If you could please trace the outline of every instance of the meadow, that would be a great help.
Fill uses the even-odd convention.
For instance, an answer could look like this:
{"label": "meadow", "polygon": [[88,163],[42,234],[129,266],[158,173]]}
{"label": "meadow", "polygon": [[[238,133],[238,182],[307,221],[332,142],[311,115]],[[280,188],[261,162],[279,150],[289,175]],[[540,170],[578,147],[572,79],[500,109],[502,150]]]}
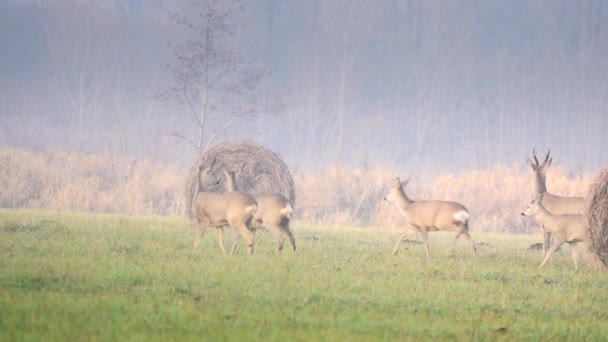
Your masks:
{"label": "meadow", "polygon": [[[575,272],[567,246],[543,269],[537,269],[542,252],[528,250],[528,245],[540,241],[539,236],[472,232],[479,249],[475,258],[464,243],[453,244],[453,234],[430,233],[432,261],[427,263],[422,245],[405,242],[397,256],[391,254],[392,246],[402,231],[376,228],[333,227],[292,224],[299,250],[294,255],[289,249],[279,256],[269,234],[263,231],[256,234],[256,253],[248,258],[243,247],[233,256],[221,255],[214,231],[208,232],[198,250],[192,251],[193,229],[184,217],[99,214],[57,211],[0,209],[0,340],[301,340],[601,340],[608,336],[608,276],[585,263]],[[227,230],[227,240],[235,235]]]}

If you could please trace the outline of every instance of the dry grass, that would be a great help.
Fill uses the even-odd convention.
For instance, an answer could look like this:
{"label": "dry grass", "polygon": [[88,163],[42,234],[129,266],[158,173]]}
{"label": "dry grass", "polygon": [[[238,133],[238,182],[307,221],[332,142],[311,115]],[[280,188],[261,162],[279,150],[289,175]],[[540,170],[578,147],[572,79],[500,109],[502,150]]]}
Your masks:
{"label": "dry grass", "polygon": [[[41,208],[139,214],[185,214],[187,206],[183,193],[184,184],[188,178],[188,170],[141,160],[136,161],[112,154],[89,155],[62,150],[52,152],[38,153],[7,147],[0,147],[0,207],[17,208]],[[404,221],[397,211],[382,200],[390,183],[396,175],[391,169],[352,169],[334,166],[319,174],[294,173],[295,190],[297,194],[296,219],[307,224],[370,226],[401,228]],[[495,232],[528,233],[539,232],[538,228],[530,219],[521,219],[520,212],[533,197],[533,176],[523,167],[498,165],[490,169],[469,171],[458,175],[441,175],[422,185],[415,174],[406,191],[412,199],[439,199],[460,201],[473,213],[471,228],[472,232]],[[567,196],[586,195],[593,177],[583,174],[576,178],[569,177],[563,169],[553,167],[548,173],[547,186],[551,193]]]}
{"label": "dry grass", "polygon": [[314,224],[357,225],[365,225],[375,222],[384,194],[386,181],[390,178],[391,174],[385,170],[374,169],[370,170],[354,170],[335,166],[327,169],[325,173],[318,175],[297,174],[295,178],[296,188],[300,202],[296,208],[297,219]]}
{"label": "dry grass", "polygon": [[182,212],[184,203],[181,194],[177,191],[183,183],[184,173],[177,168],[141,160],[134,160],[112,154],[98,154],[92,155],[63,150],[41,153],[6,147],[0,147],[0,186],[3,190],[0,194],[0,206],[11,208],[44,208],[60,210],[73,210],[103,212],[118,212],[138,214],[178,214]]}
{"label": "dry grass", "polygon": [[597,261],[602,264],[604,268],[608,269],[608,168],[603,170],[595,180],[591,188],[587,197],[586,214],[590,230],[591,242],[590,250],[595,254]]}
{"label": "dry grass", "polygon": [[[434,199],[459,201],[464,204],[472,213],[472,231],[495,232],[526,233],[538,232],[538,228],[531,220],[522,218],[520,214],[524,207],[533,197],[533,176],[526,171],[522,171],[516,166],[507,167],[499,165],[487,170],[477,170],[465,172],[460,175],[440,175],[427,184],[419,184],[414,177],[406,189],[407,195],[416,200]],[[383,199],[390,183],[396,175],[389,170],[354,170],[337,167],[331,167],[323,174],[317,176],[297,175],[295,181],[298,195],[300,199],[297,209],[297,216],[301,221],[317,224],[354,225],[369,225],[398,228],[403,226],[403,219],[396,209],[387,204]],[[556,168],[549,171],[547,187],[552,193],[568,196],[585,195],[591,181],[591,176],[582,176],[577,179],[570,179],[563,170]]]}

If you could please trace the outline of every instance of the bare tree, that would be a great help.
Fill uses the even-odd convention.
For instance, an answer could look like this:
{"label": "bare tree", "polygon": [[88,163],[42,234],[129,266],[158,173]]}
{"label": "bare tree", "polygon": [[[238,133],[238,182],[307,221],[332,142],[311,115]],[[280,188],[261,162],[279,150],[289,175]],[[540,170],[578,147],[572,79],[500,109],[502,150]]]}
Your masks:
{"label": "bare tree", "polygon": [[[174,11],[164,6],[172,21],[185,30],[188,36],[183,42],[170,46],[174,55],[174,62],[167,65],[173,79],[172,84],[159,95],[162,100],[176,103],[191,119],[196,125],[194,130],[174,134],[193,145],[197,151],[204,151],[218,135],[243,118],[255,116],[265,109],[266,102],[261,94],[261,84],[266,72],[246,62],[244,57],[239,54],[238,39],[239,27],[236,22],[243,11],[243,6],[240,0],[188,0],[182,11]],[[216,130],[208,136],[208,128],[212,119]]]}
{"label": "bare tree", "polygon": [[[101,98],[108,78],[108,69],[105,65],[106,61],[103,52],[111,46],[110,39],[103,38],[104,34],[108,36],[109,25],[100,30],[104,22],[95,6],[77,4],[67,5],[61,3],[52,6],[48,5],[44,24],[46,31],[46,45],[49,52],[47,77],[50,88],[57,98],[61,100],[71,125],[71,130],[79,143],[87,134],[85,130],[86,122],[93,120],[99,115]],[[79,32],[76,36],[72,32]]]}

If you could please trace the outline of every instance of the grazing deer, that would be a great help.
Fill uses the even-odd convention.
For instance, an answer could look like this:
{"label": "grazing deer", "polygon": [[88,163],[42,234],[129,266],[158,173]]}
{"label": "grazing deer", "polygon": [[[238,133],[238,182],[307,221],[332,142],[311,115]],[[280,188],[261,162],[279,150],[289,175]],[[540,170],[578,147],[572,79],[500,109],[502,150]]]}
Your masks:
{"label": "grazing deer", "polygon": [[529,203],[527,207],[520,215],[534,217],[537,223],[543,226],[545,230],[553,235],[554,243],[548,251],[539,267],[543,267],[559,247],[566,242],[570,244],[572,257],[574,261],[575,269],[578,268],[576,246],[579,242],[587,245],[590,241],[588,227],[582,214],[567,214],[555,215],[549,212],[544,206],[544,199],[545,193],[539,193],[535,199]]}
{"label": "grazing deer", "polygon": [[[254,197],[258,205],[258,209],[254,216],[252,226],[255,229],[260,229],[265,227],[271,234],[277,242],[279,253],[281,253],[283,249],[285,236],[287,236],[295,253],[296,247],[295,240],[289,226],[293,214],[293,210],[289,201],[285,196],[278,194],[269,194],[267,195],[258,195]],[[226,178],[227,191],[236,191],[235,171],[231,171],[223,170]],[[236,248],[236,243],[232,248],[233,252]]]}
{"label": "grazing deer", "polygon": [[[570,214],[583,214],[585,205],[584,198],[582,197],[565,197],[554,195],[548,192],[546,186],[546,173],[552,161],[550,157],[550,149],[543,160],[542,165],[537,158],[533,148],[533,163],[528,157],[527,162],[531,169],[535,175],[535,195],[542,194],[542,203],[546,210],[555,215]],[[539,223],[544,232],[543,251],[543,255],[546,256],[547,251],[550,246],[551,233],[544,229],[541,223]]]}
{"label": "grazing deer", "polygon": [[[404,191],[409,179],[402,183],[398,176],[394,181],[393,185],[384,199],[391,204],[397,207],[406,220],[409,226],[414,228],[422,237],[425,246],[427,257],[430,261],[430,251],[428,237],[428,231],[450,231],[457,232],[456,239],[463,235],[468,242],[476,256],[476,248],[474,243],[469,234],[469,228],[468,224],[470,215],[467,209],[460,203],[448,201],[414,201],[408,198]],[[410,232],[408,231],[398,240],[392,254],[396,254],[402,239]]]}
{"label": "grazing deer", "polygon": [[219,184],[219,179],[211,170],[215,162],[214,158],[209,166],[200,165],[197,177],[198,191],[193,201],[193,209],[194,217],[198,224],[198,229],[195,236],[194,249],[198,247],[202,238],[208,226],[214,226],[217,232],[220,246],[224,254],[226,254],[223,237],[223,227],[227,225],[231,226],[236,230],[238,234],[236,238],[237,243],[241,236],[246,240],[248,247],[248,254],[252,255],[254,247],[254,234],[251,226],[254,214],[257,210],[257,204],[254,198],[245,193],[236,191],[221,193],[204,191],[208,186]]}

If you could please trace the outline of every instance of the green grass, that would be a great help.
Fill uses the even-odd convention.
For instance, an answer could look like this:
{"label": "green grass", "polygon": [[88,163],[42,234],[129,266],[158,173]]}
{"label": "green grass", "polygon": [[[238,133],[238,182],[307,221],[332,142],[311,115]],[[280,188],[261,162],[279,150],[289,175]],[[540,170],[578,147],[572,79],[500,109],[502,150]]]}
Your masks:
{"label": "green grass", "polygon": [[[601,340],[608,336],[608,276],[593,269],[585,263],[575,272],[567,247],[541,271],[537,267],[541,260],[540,253],[525,250],[535,237],[488,234],[472,234],[480,244],[478,257],[474,258],[464,243],[453,246],[453,234],[430,233],[432,262],[427,264],[422,245],[403,245],[398,256],[389,254],[400,232],[375,229],[327,228],[293,225],[299,252],[294,256],[288,248],[280,257],[268,232],[257,233],[255,255],[247,258],[244,247],[233,257],[221,255],[215,232],[209,230],[198,250],[192,251],[193,233],[189,223],[181,218],[122,216],[80,213],[62,213],[26,210],[0,210],[0,340],[287,340],[507,340]],[[234,234],[227,229],[228,246]]]}

